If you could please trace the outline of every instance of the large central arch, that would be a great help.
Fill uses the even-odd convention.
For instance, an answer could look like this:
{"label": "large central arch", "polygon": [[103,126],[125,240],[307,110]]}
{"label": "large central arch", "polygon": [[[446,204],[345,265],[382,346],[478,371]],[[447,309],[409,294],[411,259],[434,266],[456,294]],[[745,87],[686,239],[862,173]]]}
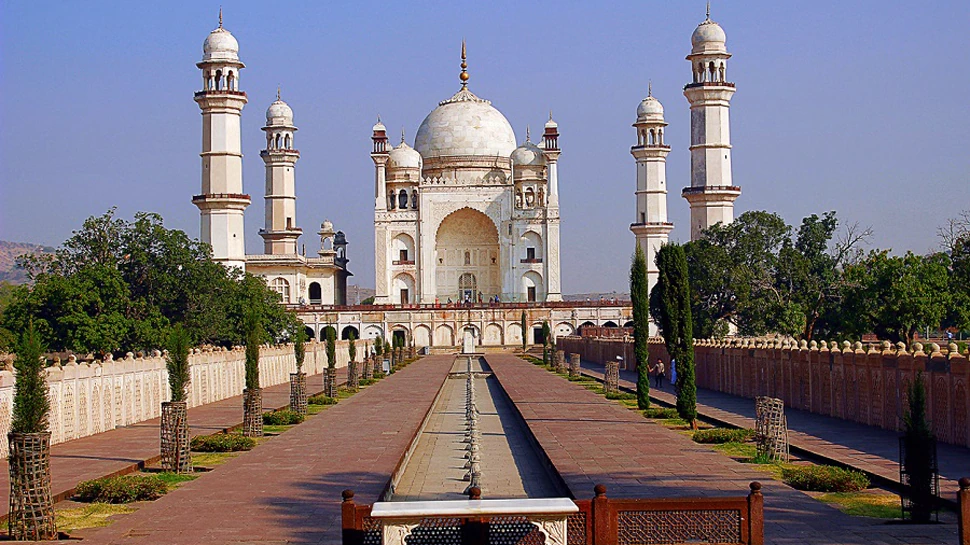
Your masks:
{"label": "large central arch", "polygon": [[439,226],[435,238],[435,272],[436,296],[442,303],[448,300],[457,301],[487,299],[492,296],[501,294],[501,258],[498,231],[492,220],[482,212],[468,208],[462,208],[446,216]]}

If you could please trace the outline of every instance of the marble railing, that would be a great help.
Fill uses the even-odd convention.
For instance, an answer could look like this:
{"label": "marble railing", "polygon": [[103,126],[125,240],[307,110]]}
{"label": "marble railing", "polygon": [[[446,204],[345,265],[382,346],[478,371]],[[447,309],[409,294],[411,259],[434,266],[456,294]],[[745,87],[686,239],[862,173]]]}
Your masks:
{"label": "marble railing", "polygon": [[[78,363],[72,355],[65,364],[48,367],[47,378],[51,407],[49,425],[54,444],[111,430],[161,416],[161,403],[171,398],[164,355],[156,352],[146,357],[136,357],[130,353],[123,359]],[[245,356],[244,347],[230,349],[194,349],[190,355],[189,407],[199,406],[242,394],[245,378],[244,364]],[[263,388],[285,383],[296,369],[292,345],[264,346],[260,354],[260,381]],[[0,459],[8,456],[7,434],[10,430],[14,393],[15,375],[9,371],[0,371]],[[324,343],[307,343],[304,372],[310,375],[321,373],[327,364]],[[337,367],[346,367],[348,359],[347,341],[337,341]]]}

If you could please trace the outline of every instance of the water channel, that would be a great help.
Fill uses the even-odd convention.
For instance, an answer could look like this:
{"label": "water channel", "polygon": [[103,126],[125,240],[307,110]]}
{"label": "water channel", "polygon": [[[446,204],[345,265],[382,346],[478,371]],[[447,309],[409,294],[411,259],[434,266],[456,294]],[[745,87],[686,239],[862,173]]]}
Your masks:
{"label": "water channel", "polygon": [[391,500],[400,501],[454,500],[467,498],[466,489],[474,483],[482,489],[482,498],[544,498],[565,496],[557,475],[551,474],[524,424],[484,360],[477,356],[458,356],[425,427],[418,437],[412,454],[401,474]]}

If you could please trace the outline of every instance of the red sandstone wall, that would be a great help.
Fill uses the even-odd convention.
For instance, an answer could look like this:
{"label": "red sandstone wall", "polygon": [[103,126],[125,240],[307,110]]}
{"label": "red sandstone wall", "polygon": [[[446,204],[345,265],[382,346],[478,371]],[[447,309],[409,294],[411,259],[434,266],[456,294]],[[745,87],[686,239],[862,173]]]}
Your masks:
{"label": "red sandstone wall", "polygon": [[[918,370],[923,372],[927,387],[928,409],[931,425],[940,441],[970,447],[970,367],[967,356],[954,351],[947,354],[931,348],[909,352],[891,348],[885,343],[879,348],[871,347],[866,351],[859,342],[853,347],[801,347],[786,343],[737,339],[729,341],[699,340],[695,346],[697,386],[749,398],[762,395],[781,398],[791,407],[893,430],[900,430],[906,402],[906,390]],[[580,353],[585,360],[601,363],[622,355],[627,369],[634,367],[632,338],[604,339],[571,336],[557,338],[558,348],[571,353]],[[651,362],[658,357],[670,361],[661,339],[652,339],[649,345]]]}

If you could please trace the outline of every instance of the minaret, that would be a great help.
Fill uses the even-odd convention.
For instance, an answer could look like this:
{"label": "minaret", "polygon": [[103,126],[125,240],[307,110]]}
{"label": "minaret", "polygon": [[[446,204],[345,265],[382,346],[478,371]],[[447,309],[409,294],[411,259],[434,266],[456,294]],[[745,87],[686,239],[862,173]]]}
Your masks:
{"label": "minaret", "polygon": [[667,221],[666,158],[670,150],[664,139],[664,131],[667,124],[664,120],[664,109],[660,102],[652,96],[652,88],[648,85],[648,97],[642,100],[637,110],[637,120],[633,125],[637,133],[637,144],[631,148],[631,153],[636,160],[637,185],[636,190],[636,221],[629,226],[647,259],[648,286],[651,291],[657,281],[659,273],[655,261],[656,254],[660,247],[668,241],[668,236],[674,225]]}
{"label": "minaret", "polygon": [[390,151],[385,127],[378,116],[377,122],[372,129],[372,141],[373,145],[371,156],[375,166],[375,304],[386,304],[390,302],[389,292],[390,286],[389,274],[391,258],[388,254],[390,241],[388,234],[388,223],[387,212],[388,202],[386,192],[386,168]]}
{"label": "minaret", "polygon": [[551,110],[549,118],[544,127],[543,142],[543,154],[546,160],[548,171],[548,204],[546,212],[546,243],[546,276],[547,285],[546,302],[557,302],[562,301],[561,286],[560,256],[559,248],[560,238],[560,226],[558,180],[558,159],[561,153],[558,143],[559,134],[558,125],[553,119]]}
{"label": "minaret", "polygon": [[691,37],[692,53],[686,57],[692,64],[693,81],[684,87],[684,94],[690,103],[691,115],[691,186],[684,189],[681,195],[689,201],[691,212],[691,239],[696,241],[700,237],[703,230],[717,223],[730,223],[733,219],[733,203],[741,193],[741,188],[732,183],[729,110],[731,98],[735,92],[735,84],[727,82],[726,75],[727,60],[731,57],[725,46],[726,36],[721,27],[710,19],[709,3],[707,17],[696,29]]}
{"label": "minaret", "polygon": [[266,113],[266,126],[262,128],[266,135],[267,145],[260,153],[265,165],[266,176],[265,197],[265,228],[260,230],[260,235],[264,240],[264,253],[270,255],[297,255],[297,240],[302,234],[302,229],[296,226],[295,164],[300,155],[294,144],[294,134],[297,129],[293,124],[293,111],[281,98],[278,89],[277,100],[270,105]]}
{"label": "minaret", "polygon": [[247,101],[246,93],[239,90],[239,71],[245,66],[238,58],[238,43],[231,33],[222,27],[222,15],[220,10],[219,27],[210,33],[203,45],[203,60],[196,65],[202,71],[203,90],[196,92],[194,97],[202,111],[203,120],[202,157],[202,193],[193,197],[193,202],[201,211],[201,240],[211,245],[214,259],[229,267],[245,269],[244,222],[244,211],[250,203],[250,196],[243,193],[240,122],[241,112]]}

